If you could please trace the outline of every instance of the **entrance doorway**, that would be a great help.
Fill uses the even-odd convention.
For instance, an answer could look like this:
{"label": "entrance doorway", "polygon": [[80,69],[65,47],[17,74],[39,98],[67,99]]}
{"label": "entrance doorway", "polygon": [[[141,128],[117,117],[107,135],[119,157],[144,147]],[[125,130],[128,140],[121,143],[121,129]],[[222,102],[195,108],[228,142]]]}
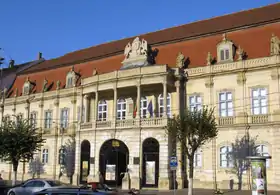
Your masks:
{"label": "entrance doorway", "polygon": [[87,182],[87,176],[89,175],[90,167],[90,142],[88,140],[84,140],[81,144],[81,150],[80,152],[81,156],[80,161],[80,183],[83,184]]}
{"label": "entrance doorway", "polygon": [[157,140],[153,138],[146,138],[148,139],[144,140],[142,147],[142,151],[143,157],[142,156],[143,161],[142,166],[142,186],[145,187],[158,187],[159,167],[159,144]]}
{"label": "entrance doorway", "polygon": [[127,170],[127,166],[129,162],[129,151],[127,146],[121,141],[116,139],[106,141],[101,147],[100,152],[99,168],[100,172],[104,179],[104,182],[108,185],[112,185],[117,186],[121,185],[123,176],[125,176],[121,173],[125,173]]}

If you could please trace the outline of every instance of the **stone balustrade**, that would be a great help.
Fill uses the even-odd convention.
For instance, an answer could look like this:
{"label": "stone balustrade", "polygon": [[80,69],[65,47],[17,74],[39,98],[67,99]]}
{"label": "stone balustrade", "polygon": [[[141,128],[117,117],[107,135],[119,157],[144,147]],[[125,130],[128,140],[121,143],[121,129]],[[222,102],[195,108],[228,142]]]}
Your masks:
{"label": "stone balustrade", "polygon": [[111,121],[101,121],[82,123],[81,126],[81,130],[100,129],[104,129],[123,128],[128,128],[147,127],[163,127],[167,125],[167,118],[145,118],[141,119],[132,119],[121,120]]}

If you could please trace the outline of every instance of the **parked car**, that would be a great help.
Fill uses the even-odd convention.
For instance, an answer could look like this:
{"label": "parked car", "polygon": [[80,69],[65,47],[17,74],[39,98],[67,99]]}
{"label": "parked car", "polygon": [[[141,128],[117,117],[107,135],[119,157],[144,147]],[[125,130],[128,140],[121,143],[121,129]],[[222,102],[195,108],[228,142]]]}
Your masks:
{"label": "parked car", "polygon": [[7,193],[7,195],[31,195],[32,193],[40,191],[44,189],[56,187],[63,186],[69,186],[69,184],[65,184],[61,182],[56,180],[44,179],[30,179],[18,185],[13,186]]}
{"label": "parked car", "polygon": [[52,188],[41,190],[43,191],[33,193],[32,195],[108,195],[108,194],[104,192],[98,192],[94,190],[86,188],[77,188],[69,187],[65,188],[63,187],[60,187],[56,188]]}
{"label": "parked car", "polygon": [[92,182],[88,184],[90,185],[92,189],[96,190],[98,192],[103,192],[107,194],[113,195],[117,194],[118,191],[115,189],[108,186],[108,185],[97,182]]}

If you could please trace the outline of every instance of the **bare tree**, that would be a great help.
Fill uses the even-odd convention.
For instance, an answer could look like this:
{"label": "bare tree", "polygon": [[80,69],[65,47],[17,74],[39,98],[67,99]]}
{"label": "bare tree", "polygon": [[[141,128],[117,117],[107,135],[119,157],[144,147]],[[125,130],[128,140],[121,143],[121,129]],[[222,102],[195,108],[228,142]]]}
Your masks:
{"label": "bare tree", "polygon": [[44,165],[41,161],[39,157],[35,157],[34,159],[30,160],[29,165],[29,171],[28,171],[31,175],[32,173],[32,178],[35,178],[36,174],[38,178],[39,176],[39,175],[44,173]]}
{"label": "bare tree", "polygon": [[62,149],[64,150],[64,158],[62,166],[63,172],[66,174],[70,181],[70,183],[72,183],[72,179],[75,169],[75,155],[76,143],[75,138],[76,137],[72,136],[71,137],[66,143],[63,147]]}
{"label": "bare tree", "polygon": [[238,190],[242,190],[242,179],[243,173],[249,170],[250,164],[249,160],[245,158],[248,156],[253,156],[257,155],[256,143],[257,137],[251,137],[249,133],[247,131],[243,137],[236,137],[235,141],[231,146],[231,152],[229,152],[228,159],[232,162],[233,166],[230,172],[236,175],[238,179]]}

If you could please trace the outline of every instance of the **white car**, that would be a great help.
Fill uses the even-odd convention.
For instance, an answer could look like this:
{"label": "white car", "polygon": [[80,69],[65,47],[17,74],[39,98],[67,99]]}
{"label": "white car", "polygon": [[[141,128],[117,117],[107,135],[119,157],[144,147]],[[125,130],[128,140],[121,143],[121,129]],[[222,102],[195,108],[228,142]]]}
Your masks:
{"label": "white car", "polygon": [[46,179],[30,179],[20,184],[15,186],[10,189],[7,193],[7,195],[31,195],[35,192],[39,192],[40,191],[48,188],[52,188],[62,186],[69,186],[69,184],[64,184],[59,181]]}

